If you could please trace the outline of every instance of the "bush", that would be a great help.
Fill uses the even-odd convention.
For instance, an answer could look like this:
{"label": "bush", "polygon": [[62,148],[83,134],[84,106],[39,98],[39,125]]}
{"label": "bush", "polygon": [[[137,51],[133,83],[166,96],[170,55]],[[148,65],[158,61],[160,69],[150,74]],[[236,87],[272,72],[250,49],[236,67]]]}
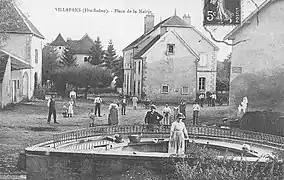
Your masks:
{"label": "bush", "polygon": [[38,88],[34,90],[34,98],[39,99],[40,99],[44,100],[45,98],[46,92],[48,91],[46,87],[38,87]]}

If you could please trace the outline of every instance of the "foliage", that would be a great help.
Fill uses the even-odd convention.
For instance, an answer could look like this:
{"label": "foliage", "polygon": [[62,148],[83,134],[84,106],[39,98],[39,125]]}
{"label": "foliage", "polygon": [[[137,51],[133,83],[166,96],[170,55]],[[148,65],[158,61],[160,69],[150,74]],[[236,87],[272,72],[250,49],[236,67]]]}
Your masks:
{"label": "foliage", "polygon": [[46,81],[51,79],[51,77],[52,73],[56,71],[59,66],[58,61],[57,63],[58,55],[56,51],[53,47],[48,44],[46,45],[45,45],[42,51],[42,78],[43,82],[47,82]]}
{"label": "foliage", "polygon": [[68,67],[76,66],[77,64],[76,59],[78,58],[74,56],[75,52],[75,50],[69,46],[67,46],[64,50],[62,55],[61,58],[61,62],[63,66]]}
{"label": "foliage", "polygon": [[283,80],[284,76],[284,68],[276,68],[270,71],[266,70],[253,74],[251,73],[244,73],[234,79],[231,83],[232,95],[235,100],[235,105],[239,105],[245,95],[248,99],[250,107],[263,107],[275,109],[279,108],[280,111],[282,106],[282,101],[284,97],[284,84]]}
{"label": "foliage", "polygon": [[104,53],[103,47],[102,45],[99,37],[97,37],[97,39],[92,47],[91,46],[90,53],[89,62],[93,65],[99,65],[103,63],[104,55],[105,51]]}
{"label": "foliage", "polygon": [[0,3],[0,33],[0,48],[3,43],[1,43],[9,38],[9,36],[5,32],[11,31],[15,31],[16,29],[20,29],[22,25],[23,24],[19,23],[21,17],[18,15],[16,11],[10,10],[13,9],[13,3],[16,3],[16,0],[1,0]]}
{"label": "foliage", "polygon": [[218,60],[217,66],[217,70],[216,85],[216,90],[219,91],[229,91],[230,78],[231,62],[231,57],[232,55],[231,52],[223,62],[219,62]]}
{"label": "foliage", "polygon": [[224,158],[220,159],[216,158],[219,154],[213,150],[207,149],[206,147],[202,148],[198,147],[193,143],[190,143],[186,153],[189,155],[184,161],[177,162],[175,166],[176,172],[175,171],[176,179],[187,180],[210,180],[214,179],[219,180],[233,180],[264,179],[268,179],[275,180],[283,177],[283,165],[277,161],[270,161],[264,164],[259,163],[258,161],[254,162],[242,161],[235,161],[231,158]]}
{"label": "foliage", "polygon": [[113,63],[113,70],[114,76],[117,76],[115,87],[120,88],[124,87],[123,86],[124,77],[123,62],[123,57],[120,56],[120,57],[114,60]]}
{"label": "foliage", "polygon": [[45,87],[42,86],[38,87],[38,88],[34,90],[34,98],[40,99],[44,100],[45,98],[46,92],[49,90]]}
{"label": "foliage", "polygon": [[112,40],[110,40],[106,51],[105,52],[104,63],[104,67],[109,68],[107,69],[112,69],[114,66],[114,62],[117,58],[116,52],[114,48],[114,45],[112,44]]}

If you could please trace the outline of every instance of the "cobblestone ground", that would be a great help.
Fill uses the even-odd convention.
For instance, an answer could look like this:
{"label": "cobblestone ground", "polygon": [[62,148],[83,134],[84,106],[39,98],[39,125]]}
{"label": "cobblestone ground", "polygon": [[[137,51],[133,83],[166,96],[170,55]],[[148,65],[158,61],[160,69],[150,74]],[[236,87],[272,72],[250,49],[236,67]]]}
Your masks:
{"label": "cobblestone ground", "polygon": [[[61,114],[62,112],[61,108],[63,105],[63,101],[57,102],[57,112],[59,124],[47,124],[46,121],[47,112],[46,101],[35,101],[37,102],[20,103],[22,104],[15,105],[5,110],[0,110],[0,180],[2,174],[24,174],[25,172],[17,170],[17,165],[19,156],[19,152],[24,150],[27,147],[48,140],[52,138],[52,134],[73,129],[77,129],[87,127],[89,123],[89,119],[88,114],[94,106],[90,100],[90,102],[86,101],[78,102],[78,107],[75,108],[75,116],[71,118],[63,118]],[[200,115],[200,121],[203,123],[207,123],[212,124],[220,122],[221,118],[226,117],[228,107],[222,106],[224,107],[213,107],[215,108],[204,107]],[[144,124],[144,116],[147,110],[141,107],[134,111],[129,105],[126,112],[126,116],[119,116],[119,124]],[[97,119],[96,124],[100,125],[107,124],[107,111],[108,105],[106,104],[102,106],[102,113],[103,117]],[[191,122],[191,105],[188,105],[187,110],[188,117],[187,122]],[[163,107],[158,106],[157,110],[160,113]]]}

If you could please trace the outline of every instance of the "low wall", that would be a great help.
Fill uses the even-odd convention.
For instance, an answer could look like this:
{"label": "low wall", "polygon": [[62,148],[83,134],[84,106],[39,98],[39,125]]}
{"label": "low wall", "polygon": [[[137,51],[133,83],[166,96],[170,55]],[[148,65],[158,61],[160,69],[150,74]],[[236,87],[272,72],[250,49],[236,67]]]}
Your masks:
{"label": "low wall", "polygon": [[128,166],[138,165],[142,165],[148,168],[154,169],[160,167],[163,163],[164,159],[160,157],[150,156],[129,155],[99,154],[95,154],[91,152],[83,152],[59,151],[51,151],[49,152],[37,150],[27,149],[26,152],[27,180],[41,180],[45,179],[60,180],[73,179],[92,180],[104,175],[108,174],[123,173]]}

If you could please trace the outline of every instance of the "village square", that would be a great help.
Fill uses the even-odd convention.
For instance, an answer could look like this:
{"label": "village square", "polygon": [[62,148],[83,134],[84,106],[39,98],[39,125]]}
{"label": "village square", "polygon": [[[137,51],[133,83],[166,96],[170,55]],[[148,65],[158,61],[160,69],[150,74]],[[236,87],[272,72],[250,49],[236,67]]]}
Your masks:
{"label": "village square", "polygon": [[[282,1],[265,0],[241,21],[240,17],[241,1],[231,2],[225,6],[227,0],[204,1],[203,25],[209,36],[192,24],[194,16],[189,13],[180,14],[178,8],[168,13],[168,17],[162,18],[157,22],[156,14],[144,8],[136,10],[144,16],[138,19],[143,26],[143,33],[133,39],[128,40],[121,53],[116,50],[116,43],[110,38],[105,45],[99,36],[93,38],[87,31],[78,38],[70,38],[58,29],[57,35],[47,42],[45,37],[18,5],[9,0],[0,1],[0,22],[4,24],[0,31],[0,178],[39,179],[50,177],[54,179],[69,179],[73,177],[77,179],[128,179],[142,179],[146,176],[150,179],[202,179],[206,178],[245,179],[252,175],[255,179],[283,179],[283,146],[284,140],[283,101],[283,37],[281,16],[284,5]],[[59,155],[54,159],[53,152],[60,153],[67,149],[69,154],[73,150],[88,150],[103,147],[105,151],[122,155],[121,159],[128,159],[137,155],[139,160],[150,162],[147,156],[164,157],[177,157],[196,158],[197,164],[174,163],[173,170],[168,167],[143,166],[135,164],[136,169],[127,165],[127,171],[122,170],[118,173],[117,167],[111,167],[111,175],[101,170],[94,170],[96,160],[81,154],[77,164],[72,167],[59,162]],[[232,29],[219,40],[214,37],[213,24],[217,26],[233,25]],[[228,164],[219,166],[227,170],[221,172],[215,164],[220,156],[226,154],[237,157]],[[128,13],[118,8],[113,10],[90,8],[85,13]],[[82,12],[82,8],[55,8],[57,13]],[[239,166],[235,173],[229,173],[234,167],[233,162],[242,162],[242,156],[247,156],[246,166]],[[229,52],[222,60],[218,55],[222,49],[219,44],[231,47]],[[94,139],[94,144],[84,145],[88,138],[96,138],[103,135],[103,140]],[[131,155],[112,150],[114,146],[118,149],[131,151]],[[203,170],[209,164],[207,174],[200,175],[198,168]],[[44,151],[44,157],[52,157],[44,160],[37,157]],[[108,161],[101,160],[104,168],[109,166]],[[160,140],[161,147],[151,146],[152,141],[157,144]],[[259,169],[250,165],[259,161]],[[71,161],[72,157],[64,154],[65,160]],[[102,153],[97,149],[92,152],[98,156]],[[151,155],[143,154],[147,146]],[[243,167],[249,168],[252,174],[246,173]],[[130,140],[129,144],[118,146]],[[261,170],[265,163],[270,164]],[[93,170],[87,169],[89,164]],[[85,163],[90,158],[92,162]],[[73,145],[74,140],[79,144]]]}

